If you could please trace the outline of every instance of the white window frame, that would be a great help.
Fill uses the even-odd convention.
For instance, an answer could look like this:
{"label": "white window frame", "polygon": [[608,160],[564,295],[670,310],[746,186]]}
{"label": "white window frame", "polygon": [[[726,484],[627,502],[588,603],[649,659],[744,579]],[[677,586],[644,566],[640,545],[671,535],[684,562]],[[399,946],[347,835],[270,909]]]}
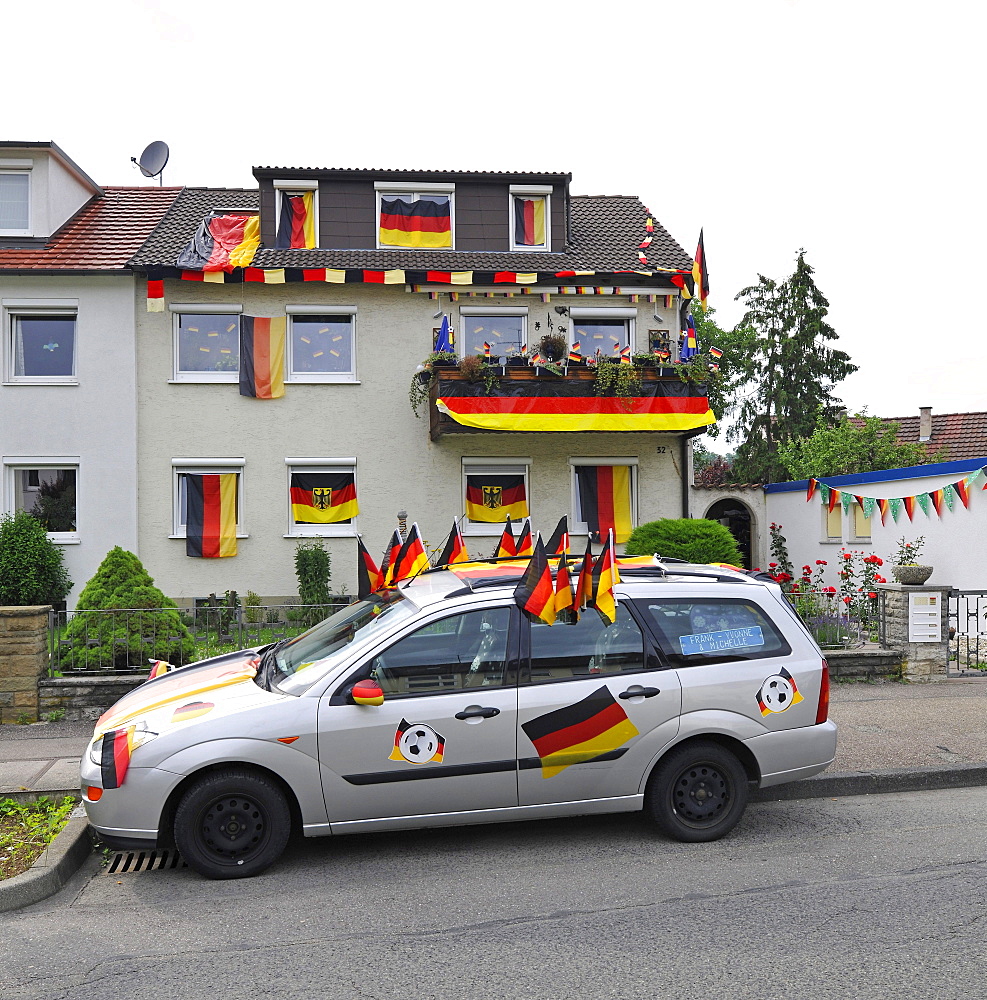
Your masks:
{"label": "white window frame", "polygon": [[[636,347],[636,331],[637,309],[632,307],[571,307],[569,311],[569,325],[568,334],[570,346],[579,339],[576,335],[576,327],[579,320],[606,319],[619,319],[624,321],[627,343],[634,354]],[[581,352],[585,357],[596,352],[587,349],[590,344],[584,344],[580,341]]]}
{"label": "white window frame", "polygon": [[499,475],[523,475],[530,520],[535,524],[530,485],[530,467],[533,461],[531,457],[505,456],[478,456],[461,458],[461,484],[460,488],[461,530],[464,536],[500,537],[503,532],[503,524],[492,522],[471,522],[466,513],[466,500],[467,474],[477,474],[481,472]]}
{"label": "white window frame", "polygon": [[[510,236],[511,251],[523,252],[547,253],[552,251],[551,198],[553,188],[549,185],[509,185],[508,223]],[[520,245],[515,242],[515,201],[516,197],[543,197],[545,202],[545,232],[546,242],[542,245],[534,246]]]}
{"label": "white window frame", "polygon": [[33,236],[33,179],[32,175],[33,161],[29,159],[20,159],[0,158],[0,174],[27,176],[27,228],[22,229],[0,228],[0,236]]}
{"label": "white window frame", "polygon": [[[0,301],[3,313],[4,362],[3,385],[78,385],[79,299],[23,299],[5,298]],[[60,376],[45,376],[15,375],[15,338],[17,321],[21,318],[71,318],[75,320],[73,343],[72,374]]]}
{"label": "white window frame", "polygon": [[26,470],[44,469],[61,470],[74,470],[76,478],[76,530],[63,532],[47,532],[47,538],[58,544],[79,544],[81,540],[79,529],[82,491],[81,460],[79,456],[3,456],[2,461],[3,470],[2,487],[4,512],[13,514],[16,509],[17,473]]}
{"label": "white window frame", "polygon": [[638,527],[638,475],[639,459],[635,457],[573,457],[569,458],[570,474],[570,507],[571,511],[570,522],[571,526],[570,535],[589,536],[588,523],[580,519],[581,509],[575,468],[583,466],[627,466],[631,468],[630,488],[631,510],[631,529]]}
{"label": "white window frame", "polygon": [[[172,315],[173,332],[172,337],[173,358],[171,383],[221,383],[226,384],[239,382],[239,337],[240,327],[239,318],[242,314],[243,306],[231,303],[171,303],[168,308]],[[236,370],[205,372],[181,371],[179,367],[180,317],[187,314],[238,316],[238,363]]]}
{"label": "white window frame", "polygon": [[[455,183],[383,182],[375,182],[374,186],[376,199],[375,230],[375,245],[377,249],[408,251],[445,252],[456,248],[455,189]],[[450,247],[432,248],[409,248],[380,242],[381,195],[396,195],[394,194],[406,195],[416,201],[423,195],[443,194],[448,196],[450,213],[451,243]]]}
{"label": "white window frame", "polygon": [[[843,544],[843,514],[842,503],[838,502],[831,513],[828,508],[828,502],[820,502],[821,514],[821,536],[820,540],[822,544]],[[838,535],[831,534],[831,529],[834,523],[839,523],[840,531]],[[831,514],[833,520],[831,524]]]}
{"label": "white window frame", "polygon": [[275,205],[274,228],[276,234],[281,215],[282,201],[285,194],[306,193],[310,191],[314,193],[313,200],[315,247],[310,249],[319,249],[320,243],[319,180],[302,180],[276,179],[272,182],[275,193]]}
{"label": "white window frame", "polygon": [[[296,383],[323,384],[327,383],[340,384],[358,384],[357,367],[357,305],[346,305],[327,304],[323,305],[287,305],[286,367],[285,382]],[[295,373],[293,369],[293,317],[314,315],[350,315],[351,356],[351,371],[347,373]]]}
{"label": "white window frame", "polygon": [[175,458],[171,459],[172,475],[173,518],[172,531],[168,538],[186,539],[186,525],[180,521],[180,476],[187,474],[238,474],[237,491],[237,507],[238,519],[236,529],[237,539],[249,537],[244,526],[245,470],[246,459],[242,458]]}
{"label": "white window frame", "polygon": [[357,497],[359,503],[359,492],[357,462],[357,457],[286,457],[285,495],[287,502],[287,529],[283,537],[288,538],[331,537],[357,537],[359,514],[347,524],[318,524],[300,525],[294,522],[291,510],[290,488],[292,472],[352,473],[357,487]]}
{"label": "white window frame", "polygon": [[523,316],[522,331],[522,344],[528,343],[528,307],[468,306],[460,306],[459,311],[459,334],[457,338],[456,351],[461,358],[465,356],[466,343],[465,320],[472,317]]}

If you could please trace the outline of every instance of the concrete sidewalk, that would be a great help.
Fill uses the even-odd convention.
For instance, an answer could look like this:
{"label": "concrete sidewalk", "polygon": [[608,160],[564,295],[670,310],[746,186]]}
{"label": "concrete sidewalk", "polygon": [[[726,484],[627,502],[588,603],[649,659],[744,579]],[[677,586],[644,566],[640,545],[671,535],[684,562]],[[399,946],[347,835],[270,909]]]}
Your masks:
{"label": "concrete sidewalk", "polygon": [[[962,677],[935,684],[871,683],[833,683],[830,715],[840,728],[837,758],[825,775],[843,779],[838,792],[828,791],[824,794],[853,794],[858,791],[874,791],[874,774],[917,770],[924,777],[920,787],[953,787],[964,773],[980,784],[981,765],[987,765],[987,677]],[[79,792],[79,762],[93,731],[92,723],[61,722],[30,725],[0,725],[0,794],[54,794]],[[817,778],[787,786],[789,795],[812,794],[805,786]]]}

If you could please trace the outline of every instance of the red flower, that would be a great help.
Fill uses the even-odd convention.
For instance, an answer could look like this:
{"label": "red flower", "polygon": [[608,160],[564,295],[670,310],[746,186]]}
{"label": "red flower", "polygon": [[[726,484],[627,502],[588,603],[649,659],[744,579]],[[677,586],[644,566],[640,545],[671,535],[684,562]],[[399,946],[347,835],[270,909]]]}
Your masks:
{"label": "red flower", "polygon": [[867,596],[872,600],[877,598],[878,596],[879,595],[875,592],[869,592]]}
{"label": "red flower", "polygon": [[807,564],[802,567],[803,572],[807,573],[811,573],[811,566]]}
{"label": "red flower", "polygon": [[845,604],[847,604],[851,603],[851,597],[847,596],[846,596],[842,598],[842,599]]}
{"label": "red flower", "polygon": [[880,566],[884,565],[883,564],[883,560],[879,557],[875,555],[873,558],[874,564]]}
{"label": "red flower", "polygon": [[831,587],[825,587],[822,592],[825,593],[835,594],[837,592],[835,587],[829,586]]}
{"label": "red flower", "polygon": [[775,568],[779,565],[778,564],[777,562],[770,562],[769,564],[769,568]]}
{"label": "red flower", "polygon": [[852,553],[842,553],[842,557],[846,560],[848,560],[852,559]]}
{"label": "red flower", "polygon": [[828,563],[824,560],[816,560],[816,565],[819,566],[824,566]]}

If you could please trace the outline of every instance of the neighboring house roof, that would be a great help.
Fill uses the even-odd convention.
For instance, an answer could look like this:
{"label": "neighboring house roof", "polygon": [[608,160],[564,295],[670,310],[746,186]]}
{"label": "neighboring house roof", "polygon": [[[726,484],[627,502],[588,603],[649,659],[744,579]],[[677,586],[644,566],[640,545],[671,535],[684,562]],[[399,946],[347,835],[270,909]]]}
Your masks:
{"label": "neighboring house roof", "polygon": [[[657,221],[647,253],[649,268],[639,263],[638,247],[645,236],[645,222],[650,212],[635,196],[573,196],[571,202],[571,243],[564,253],[492,252],[433,250],[300,250],[260,249],[252,260],[255,268],[350,268],[427,270],[431,269],[454,270],[545,272],[590,270],[598,272],[639,271],[651,268],[692,269],[692,259]],[[204,217],[216,208],[259,208],[259,192],[240,189],[186,188],[160,227],[133,258],[134,266],[174,266],[180,251],[190,240]],[[628,274],[626,283],[633,283],[636,275]]]}
{"label": "neighboring house roof", "polygon": [[125,269],[131,257],[162,219],[181,190],[174,187],[105,187],[102,197],[94,197],[42,246],[15,247],[0,247],[0,271],[23,273],[112,271]]}
{"label": "neighboring house roof", "polygon": [[[966,412],[968,413],[931,414],[931,435],[925,443],[931,455],[943,448],[947,449],[946,460],[959,460],[987,455],[987,412]],[[899,423],[898,440],[905,443],[918,443],[920,438],[920,415],[879,419],[886,424]]]}

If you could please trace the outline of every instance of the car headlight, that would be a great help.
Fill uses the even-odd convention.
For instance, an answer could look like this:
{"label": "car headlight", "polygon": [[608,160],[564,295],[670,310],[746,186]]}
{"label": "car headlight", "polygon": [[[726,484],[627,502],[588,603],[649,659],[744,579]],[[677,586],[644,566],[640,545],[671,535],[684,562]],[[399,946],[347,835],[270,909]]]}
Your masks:
{"label": "car headlight", "polygon": [[131,752],[148,743],[160,734],[150,730],[142,719],[131,726],[120,729],[111,730],[93,740],[89,749],[89,758],[91,762],[98,765],[102,763],[103,742],[106,737],[111,737],[116,733],[123,731],[128,733]]}

